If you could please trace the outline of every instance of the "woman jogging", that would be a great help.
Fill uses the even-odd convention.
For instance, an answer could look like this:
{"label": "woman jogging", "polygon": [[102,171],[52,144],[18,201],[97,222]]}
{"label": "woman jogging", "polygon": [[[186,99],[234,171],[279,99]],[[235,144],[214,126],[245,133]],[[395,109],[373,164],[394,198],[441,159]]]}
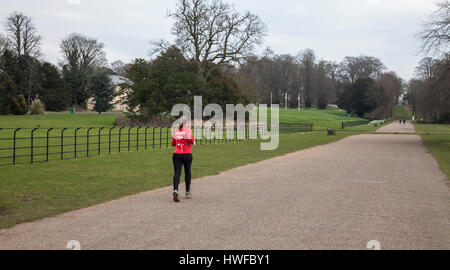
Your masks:
{"label": "woman jogging", "polygon": [[175,146],[172,159],[174,168],[173,187],[173,199],[175,202],[179,202],[178,189],[181,173],[182,166],[184,166],[186,191],[185,196],[186,199],[190,199],[192,195],[190,191],[191,177],[191,166],[193,158],[192,156],[191,145],[195,145],[195,142],[193,138],[191,129],[187,125],[188,121],[187,117],[183,116],[180,119],[181,123],[179,128],[173,133],[172,140],[172,146]]}

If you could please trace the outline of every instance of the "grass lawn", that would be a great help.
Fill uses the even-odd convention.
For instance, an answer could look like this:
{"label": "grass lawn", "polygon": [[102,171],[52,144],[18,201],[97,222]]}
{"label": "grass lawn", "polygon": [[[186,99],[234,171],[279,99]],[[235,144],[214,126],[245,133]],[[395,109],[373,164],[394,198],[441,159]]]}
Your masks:
{"label": "grass lawn", "polygon": [[284,110],[284,108],[280,108],[279,113],[280,122],[305,122],[314,123],[313,130],[325,130],[328,128],[337,129],[341,129],[341,123],[344,121],[356,121],[365,120],[358,117],[347,117],[347,113],[344,111],[340,111],[336,108],[331,106],[324,110],[313,109],[306,109],[302,108],[299,112],[298,109],[292,109]]}
{"label": "grass lawn", "polygon": [[114,120],[119,115],[109,114],[100,114],[102,115],[94,114],[45,114],[43,115],[0,115],[0,128],[34,128],[39,126],[43,128],[60,127],[108,127],[113,126]]}
{"label": "grass lawn", "polygon": [[[415,123],[414,125],[417,132],[431,132],[428,134],[421,134],[421,136],[427,149],[434,157],[438,162],[441,168],[447,175],[450,180],[450,125],[427,124],[423,124]],[[448,132],[446,133],[431,133],[433,132]]]}
{"label": "grass lawn", "polygon": [[398,106],[394,106],[393,114],[392,118],[397,120],[400,119],[411,120],[412,118],[412,112],[409,110],[408,105],[400,105]]}

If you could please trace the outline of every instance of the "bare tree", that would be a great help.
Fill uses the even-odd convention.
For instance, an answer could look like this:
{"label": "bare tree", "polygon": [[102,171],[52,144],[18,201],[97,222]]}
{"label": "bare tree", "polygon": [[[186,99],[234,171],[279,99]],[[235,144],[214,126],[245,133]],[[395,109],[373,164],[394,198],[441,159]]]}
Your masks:
{"label": "bare tree", "polygon": [[430,57],[425,57],[420,61],[418,66],[415,69],[415,75],[420,78],[423,79],[430,79],[435,76],[434,75],[436,71],[437,65],[439,61]]}
{"label": "bare tree", "polygon": [[7,19],[6,26],[6,30],[9,43],[18,56],[24,55],[27,56],[36,56],[40,54],[40,47],[42,38],[37,32],[36,28],[33,23],[31,18],[19,12],[13,12]]}
{"label": "bare tree", "polygon": [[104,44],[100,42],[96,39],[87,37],[81,34],[73,33],[61,41],[60,48],[63,55],[63,60],[62,65],[67,65],[71,68],[76,69],[82,72],[88,72],[100,67],[106,65],[105,53],[103,50]]}
{"label": "bare tree", "polygon": [[7,37],[0,33],[0,55],[2,55],[3,54],[5,50],[10,48],[9,42],[7,38]]}
{"label": "bare tree", "polygon": [[207,73],[208,64],[212,62],[221,65],[237,62],[248,55],[253,51],[255,45],[262,43],[266,28],[258,16],[247,11],[243,14],[238,13],[233,6],[228,4],[221,0],[178,0],[176,11],[167,15],[175,20],[172,31],[176,38],[176,44],[183,52],[187,57],[192,59],[196,62],[202,73]]}
{"label": "bare tree", "polygon": [[347,57],[346,56],[340,65],[340,73],[344,80],[354,83],[358,79],[363,78],[367,78],[378,79],[382,72],[386,68],[381,61],[377,58],[371,56]]}
{"label": "bare tree", "polygon": [[125,72],[124,66],[125,68],[125,64],[124,62],[120,60],[117,60],[111,63],[111,65],[112,70],[118,75],[121,76],[123,76]]}
{"label": "bare tree", "polygon": [[428,54],[444,54],[449,53],[450,37],[450,0],[445,0],[437,3],[438,8],[430,17],[429,21],[423,23],[423,30],[416,35],[423,41],[422,47],[422,51]]}

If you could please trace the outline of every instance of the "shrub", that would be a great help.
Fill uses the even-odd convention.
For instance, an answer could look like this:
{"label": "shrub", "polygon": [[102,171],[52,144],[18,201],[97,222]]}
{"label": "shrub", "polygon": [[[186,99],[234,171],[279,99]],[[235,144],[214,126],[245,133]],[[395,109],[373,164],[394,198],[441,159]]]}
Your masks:
{"label": "shrub", "polygon": [[39,99],[35,99],[32,104],[30,114],[35,115],[45,114],[44,113],[45,109],[43,104]]}
{"label": "shrub", "polygon": [[20,115],[26,114],[28,111],[28,109],[25,98],[23,95],[18,95],[17,98],[13,97],[13,111],[12,109],[13,114]]}

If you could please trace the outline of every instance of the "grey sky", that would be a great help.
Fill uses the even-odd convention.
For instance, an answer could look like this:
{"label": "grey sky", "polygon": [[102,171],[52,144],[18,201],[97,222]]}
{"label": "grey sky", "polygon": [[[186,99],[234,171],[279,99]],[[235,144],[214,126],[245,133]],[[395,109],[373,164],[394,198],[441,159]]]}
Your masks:
{"label": "grey sky", "polygon": [[[418,54],[419,42],[413,36],[420,28],[420,23],[435,9],[434,0],[280,0],[276,1],[260,0],[229,0],[240,11],[248,10],[259,15],[268,27],[268,34],[261,49],[270,46],[277,54],[286,53],[295,54],[306,48],[314,49],[318,58],[340,62],[345,56],[357,56],[361,54],[379,57],[389,69],[395,71],[406,80],[412,77],[417,62],[424,56]],[[42,48],[45,59],[56,64],[60,58],[59,43],[62,38],[73,32],[79,32],[97,38],[104,43],[109,63],[119,59],[125,62],[137,57],[147,58],[150,47],[149,41],[163,38],[172,41],[173,37],[170,33],[172,21],[166,17],[167,11],[174,9],[176,0],[1,0],[0,21],[4,23],[8,15],[14,11],[20,11],[32,17],[40,34],[44,37]],[[4,32],[3,24],[0,32]]]}

